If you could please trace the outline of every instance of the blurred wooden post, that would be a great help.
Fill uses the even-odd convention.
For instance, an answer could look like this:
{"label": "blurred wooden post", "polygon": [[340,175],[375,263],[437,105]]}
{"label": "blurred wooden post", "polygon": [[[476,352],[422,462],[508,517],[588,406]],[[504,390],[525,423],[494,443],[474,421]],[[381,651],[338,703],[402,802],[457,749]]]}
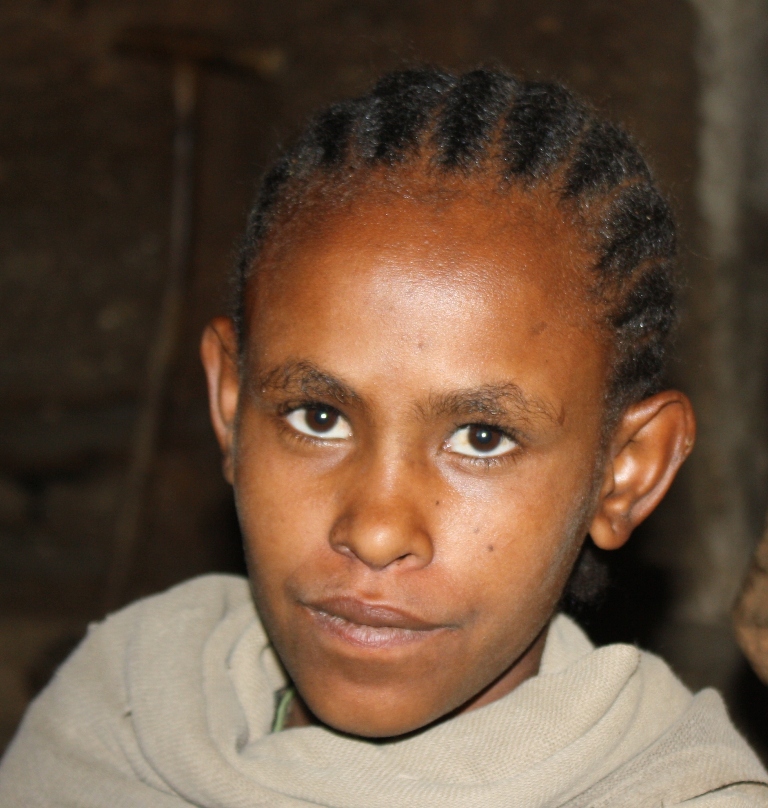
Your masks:
{"label": "blurred wooden post", "polygon": [[146,385],[134,431],[130,463],[122,493],[122,502],[116,519],[110,563],[104,589],[104,608],[107,612],[121,604],[131,571],[142,520],[146,494],[151,476],[168,376],[177,344],[192,255],[195,123],[199,83],[198,67],[187,59],[178,59],[173,66],[173,88],[175,119],[173,151],[173,179],[169,244],[169,265],[156,332],[148,357]]}
{"label": "blurred wooden post", "polygon": [[108,569],[103,592],[103,609],[109,611],[121,605],[125,598],[138,547],[148,490],[152,473],[167,384],[179,336],[192,259],[194,200],[194,154],[200,73],[204,68],[224,70],[245,76],[270,77],[284,69],[284,56],[280,49],[231,44],[207,33],[140,27],[126,30],[116,43],[120,50],[170,61],[173,68],[173,94],[175,118],[173,153],[173,179],[169,244],[169,268],[165,283],[157,327],[148,357],[146,382],[133,435],[130,461],[115,525]]}

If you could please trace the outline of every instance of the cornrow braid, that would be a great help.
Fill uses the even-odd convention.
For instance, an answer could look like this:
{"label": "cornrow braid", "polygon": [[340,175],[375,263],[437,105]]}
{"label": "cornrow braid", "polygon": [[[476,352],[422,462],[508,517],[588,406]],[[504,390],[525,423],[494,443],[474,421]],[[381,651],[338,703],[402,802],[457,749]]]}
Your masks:
{"label": "cornrow braid", "polygon": [[595,287],[602,303],[603,326],[610,331],[615,349],[612,379],[607,393],[609,413],[616,415],[627,405],[660,390],[671,329],[676,321],[677,289],[674,262],[676,251],[675,223],[669,206],[655,186],[646,163],[624,130],[602,119],[588,106],[559,84],[519,80],[498,70],[480,69],[457,76],[432,67],[388,73],[365,95],[331,106],[311,121],[300,139],[265,175],[248,223],[246,235],[233,279],[233,317],[242,347],[246,288],[264,244],[287,211],[299,209],[308,192],[381,180],[381,171],[395,176],[418,165],[438,176],[496,174],[501,184],[530,188],[547,182],[584,222],[586,237],[594,255]]}

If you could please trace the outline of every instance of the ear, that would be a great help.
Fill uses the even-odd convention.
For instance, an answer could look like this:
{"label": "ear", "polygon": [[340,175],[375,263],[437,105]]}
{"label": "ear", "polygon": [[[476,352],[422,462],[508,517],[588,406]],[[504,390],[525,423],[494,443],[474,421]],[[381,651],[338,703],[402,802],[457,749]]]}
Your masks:
{"label": "ear", "polygon": [[628,407],[617,426],[608,452],[598,504],[589,532],[597,546],[606,550],[619,548],[627,541],[633,529],[651,513],[666,493],[680,467],[691,451],[695,438],[695,418],[690,400],[680,391],[667,390]]}
{"label": "ear", "polygon": [[223,473],[229,483],[233,483],[233,467],[234,435],[239,393],[239,380],[237,356],[237,341],[233,322],[229,318],[219,317],[211,321],[204,330],[201,342],[201,358],[206,373],[209,399],[209,408],[212,424],[222,452]]}

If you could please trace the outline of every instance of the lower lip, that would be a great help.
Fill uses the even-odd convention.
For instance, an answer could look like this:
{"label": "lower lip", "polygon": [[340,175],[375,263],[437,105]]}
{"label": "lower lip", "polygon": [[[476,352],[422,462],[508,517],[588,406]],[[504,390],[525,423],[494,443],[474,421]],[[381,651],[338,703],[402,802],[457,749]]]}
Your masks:
{"label": "lower lip", "polygon": [[350,644],[364,648],[375,649],[402,646],[417,643],[429,638],[443,630],[440,626],[433,629],[417,630],[386,626],[371,626],[354,623],[343,618],[313,609],[308,609],[318,625],[328,633],[337,637]]}

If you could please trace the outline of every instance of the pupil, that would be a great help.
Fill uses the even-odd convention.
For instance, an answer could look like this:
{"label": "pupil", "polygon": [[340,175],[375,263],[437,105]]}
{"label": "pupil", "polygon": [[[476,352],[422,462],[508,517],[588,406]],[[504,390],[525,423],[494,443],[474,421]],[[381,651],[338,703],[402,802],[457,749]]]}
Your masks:
{"label": "pupil", "polygon": [[338,419],[338,413],[328,408],[311,408],[307,410],[306,421],[309,427],[315,431],[320,432],[326,432],[332,429],[335,425]]}
{"label": "pupil", "polygon": [[501,433],[496,430],[483,426],[472,426],[469,432],[469,441],[471,446],[478,451],[491,451],[499,446],[501,439]]}

